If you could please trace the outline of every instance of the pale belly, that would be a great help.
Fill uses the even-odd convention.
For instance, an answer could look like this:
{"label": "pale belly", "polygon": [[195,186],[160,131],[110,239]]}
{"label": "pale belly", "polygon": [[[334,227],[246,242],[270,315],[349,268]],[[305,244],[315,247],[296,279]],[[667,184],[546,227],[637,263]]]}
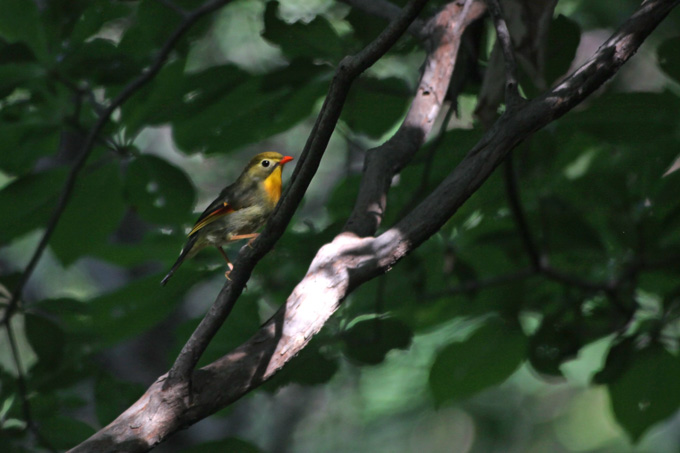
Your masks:
{"label": "pale belly", "polygon": [[221,246],[230,242],[233,236],[255,233],[260,228],[264,225],[271,211],[263,209],[259,207],[249,207],[231,213],[223,217],[204,227],[205,231],[201,242],[205,242],[205,245]]}

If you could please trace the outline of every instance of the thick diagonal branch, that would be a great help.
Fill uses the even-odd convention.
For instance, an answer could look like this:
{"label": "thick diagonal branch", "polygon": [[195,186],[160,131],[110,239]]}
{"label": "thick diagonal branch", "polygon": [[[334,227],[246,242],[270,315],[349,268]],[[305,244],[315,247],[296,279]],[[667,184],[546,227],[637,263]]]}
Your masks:
{"label": "thick diagonal branch", "polygon": [[229,354],[194,373],[187,400],[176,387],[163,390],[165,375],[158,379],[138,401],[109,425],[76,448],[74,452],[99,451],[144,451],[176,430],[194,423],[235,401],[271,377],[299,352],[321,328],[354,288],[386,271],[437,231],[484,181],[511,150],[534,132],[567,112],[610,78],[637,50],[643,41],[676,5],[677,1],[652,0],[644,3],[635,13],[596,53],[592,58],[559,86],[540,97],[528,102],[513,115],[503,115],[445,180],[403,220],[379,236],[362,238],[349,232],[342,233],[318,251],[307,273],[280,310],[249,340]]}
{"label": "thick diagonal branch", "polygon": [[369,150],[366,155],[359,193],[352,213],[345,226],[345,230],[360,236],[373,235],[378,228],[384,215],[387,194],[393,177],[407,165],[426,140],[443,105],[457,57],[461,37],[467,25],[480,17],[485,11],[484,2],[473,0],[467,9],[467,16],[462,14],[465,9],[463,4],[454,2],[446,6],[427,23],[429,50],[416,94],[405,118],[395,135],[379,147]]}
{"label": "thick diagonal branch", "polygon": [[256,264],[273,246],[283,233],[305,193],[317,169],[338,120],[348,92],[354,80],[389,50],[417,16],[427,0],[413,0],[402,10],[400,15],[370,44],[355,56],[347,57],[340,62],[322,108],[297,164],[290,183],[274,213],[263,232],[253,244],[252,248],[245,248],[230,275],[231,281],[226,283],[208,312],[185,345],[172,368],[166,387],[182,383],[187,384],[200,357],[230,312],[234,304],[240,295]]}

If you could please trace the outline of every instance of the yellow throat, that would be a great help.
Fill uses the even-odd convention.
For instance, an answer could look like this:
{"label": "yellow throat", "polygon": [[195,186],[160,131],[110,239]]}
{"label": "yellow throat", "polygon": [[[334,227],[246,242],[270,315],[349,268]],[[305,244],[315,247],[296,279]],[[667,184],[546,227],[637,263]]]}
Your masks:
{"label": "yellow throat", "polygon": [[280,198],[281,194],[282,181],[281,177],[282,173],[280,165],[264,180],[263,184],[264,188],[268,195],[269,200],[271,201],[272,205],[276,204]]}

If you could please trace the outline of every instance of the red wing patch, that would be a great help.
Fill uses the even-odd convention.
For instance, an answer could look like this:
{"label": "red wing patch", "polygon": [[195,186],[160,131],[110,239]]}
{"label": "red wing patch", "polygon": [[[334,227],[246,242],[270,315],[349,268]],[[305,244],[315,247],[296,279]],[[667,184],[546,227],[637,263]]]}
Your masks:
{"label": "red wing patch", "polygon": [[224,202],[223,205],[216,208],[202,219],[196,223],[192,230],[190,231],[189,236],[193,235],[195,233],[207,225],[224,216],[235,211],[228,203]]}

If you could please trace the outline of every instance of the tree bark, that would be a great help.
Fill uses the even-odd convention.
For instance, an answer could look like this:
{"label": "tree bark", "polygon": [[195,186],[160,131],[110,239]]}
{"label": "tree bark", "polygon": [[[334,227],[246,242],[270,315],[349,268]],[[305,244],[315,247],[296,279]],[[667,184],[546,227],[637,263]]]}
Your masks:
{"label": "tree bark", "polygon": [[[372,234],[373,224],[366,228],[349,228],[319,250],[307,273],[288,298],[284,306],[249,340],[227,355],[205,367],[193,372],[190,380],[179,379],[166,386],[167,375],[161,376],[137,402],[110,424],[71,451],[75,452],[146,451],[173,433],[198,421],[235,401],[271,377],[299,352],[322,327],[353,289],[385,272],[436,232],[486,179],[511,150],[533,133],[569,111],[609,79],[634,54],[645,39],[677,4],[679,0],[647,0],[598,50],[592,58],[556,87],[535,99],[514,105],[505,112],[440,185],[405,217],[395,225],[377,237],[361,237],[356,232]],[[368,183],[362,185],[362,198],[380,201],[385,191],[384,185],[372,185]],[[357,219],[370,217],[372,203],[366,203],[353,214]],[[400,148],[412,145],[404,141],[390,144],[407,157],[411,152]],[[423,130],[417,126],[403,126],[407,131],[423,135]],[[424,94],[421,87],[415,99]],[[313,134],[317,133],[322,126],[315,127]],[[366,168],[379,164],[368,162]]]}

